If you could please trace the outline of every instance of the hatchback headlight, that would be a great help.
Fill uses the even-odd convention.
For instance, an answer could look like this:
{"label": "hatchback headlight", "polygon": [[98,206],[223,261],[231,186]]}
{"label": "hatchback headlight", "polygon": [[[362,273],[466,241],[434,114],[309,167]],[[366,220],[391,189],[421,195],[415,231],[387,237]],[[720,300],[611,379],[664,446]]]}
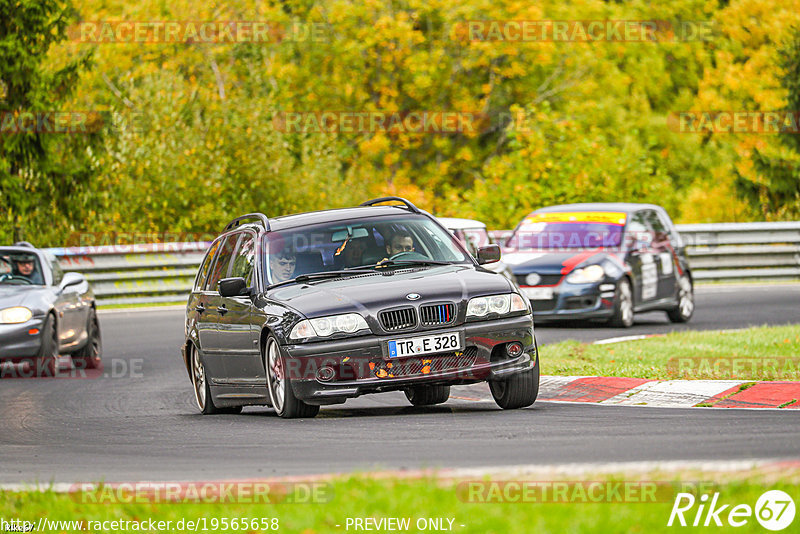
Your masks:
{"label": "hatchback headlight", "polygon": [[516,293],[511,293],[484,297],[477,297],[470,300],[467,307],[467,317],[483,317],[492,314],[503,315],[516,312],[529,311],[528,305],[522,297]]}
{"label": "hatchback headlight", "polygon": [[31,310],[25,307],[11,307],[0,310],[0,324],[16,324],[23,323],[29,320],[33,315]]}
{"label": "hatchback headlight", "polygon": [[303,320],[294,326],[289,336],[290,339],[303,339],[313,337],[327,337],[337,333],[354,333],[360,330],[369,328],[364,318],[360,315],[356,313],[337,315]]}
{"label": "hatchback headlight", "polygon": [[605,269],[600,265],[591,265],[583,268],[576,269],[567,276],[565,280],[566,282],[575,284],[594,283],[602,280],[605,276]]}

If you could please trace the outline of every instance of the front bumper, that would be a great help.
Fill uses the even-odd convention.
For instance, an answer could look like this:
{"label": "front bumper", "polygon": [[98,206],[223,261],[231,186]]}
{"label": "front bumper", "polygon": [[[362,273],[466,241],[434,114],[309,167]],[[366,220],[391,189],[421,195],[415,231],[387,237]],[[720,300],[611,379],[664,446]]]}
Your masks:
{"label": "front bumper", "polygon": [[[368,393],[398,390],[415,385],[447,384],[452,385],[498,379],[534,368],[537,360],[532,318],[525,316],[462,324],[434,330],[407,332],[384,336],[369,335],[357,338],[283,346],[287,370],[296,397],[313,404],[331,404]],[[463,350],[455,353],[434,354],[404,358],[389,358],[387,341],[455,331],[461,336]],[[523,353],[512,358],[505,352],[506,344],[515,341],[523,344]],[[334,376],[327,380],[320,379],[318,371],[325,367],[335,370]]]}
{"label": "front bumper", "polygon": [[[38,355],[41,347],[41,331],[44,321],[44,316],[40,317],[34,317],[24,323],[14,324],[0,324],[0,361],[10,361],[15,362],[25,358],[30,358]],[[35,334],[29,334],[30,329],[35,329],[39,332]]]}
{"label": "front bumper", "polygon": [[[553,320],[574,320],[604,318],[609,318],[613,315],[616,295],[615,284],[606,281],[599,284],[574,284],[562,283],[554,288],[553,298],[546,300],[530,300],[536,320],[548,321]],[[526,288],[522,287],[523,294]]]}

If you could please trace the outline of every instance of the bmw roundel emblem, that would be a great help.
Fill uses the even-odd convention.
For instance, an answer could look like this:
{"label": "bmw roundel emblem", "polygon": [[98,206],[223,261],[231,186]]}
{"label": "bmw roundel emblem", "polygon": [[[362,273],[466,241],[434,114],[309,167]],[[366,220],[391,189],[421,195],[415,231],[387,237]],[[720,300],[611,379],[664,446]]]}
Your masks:
{"label": "bmw roundel emblem", "polygon": [[407,294],[406,297],[409,300],[413,300],[411,301],[418,300],[420,297],[420,295],[416,293],[409,293],[411,294]]}

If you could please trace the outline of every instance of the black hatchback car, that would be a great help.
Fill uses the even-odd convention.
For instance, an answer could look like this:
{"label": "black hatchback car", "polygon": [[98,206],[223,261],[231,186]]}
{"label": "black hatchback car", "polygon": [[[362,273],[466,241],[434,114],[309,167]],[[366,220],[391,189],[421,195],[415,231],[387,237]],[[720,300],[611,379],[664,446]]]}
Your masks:
{"label": "black hatchback car", "polygon": [[[211,245],[201,265],[187,304],[183,359],[192,382],[197,403],[201,413],[239,412],[244,405],[271,405],[281,418],[315,417],[321,405],[336,404],[367,393],[402,390],[413,405],[431,405],[447,401],[451,385],[488,381],[496,403],[507,410],[531,405],[537,398],[540,373],[530,305],[509,280],[480,266],[499,259],[500,249],[495,244],[479,249],[476,261],[433,216],[401,198],[385,197],[354,207],[270,218],[258,213],[235,218]],[[401,205],[378,205],[393,200]]]}
{"label": "black hatchback car", "polygon": [[629,327],[634,323],[634,312],[664,310],[672,322],[688,322],[694,311],[693,282],[682,239],[665,210],[657,205],[628,203],[592,203],[553,206],[537,210],[525,217],[506,242],[504,261],[510,265],[523,294],[530,299],[537,321],[572,319],[603,319],[615,326]]}

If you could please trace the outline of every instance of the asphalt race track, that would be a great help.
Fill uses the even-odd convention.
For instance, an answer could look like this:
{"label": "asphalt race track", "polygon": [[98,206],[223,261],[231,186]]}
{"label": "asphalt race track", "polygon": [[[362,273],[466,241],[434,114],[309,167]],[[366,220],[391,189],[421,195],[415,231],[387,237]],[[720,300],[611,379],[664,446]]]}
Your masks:
{"label": "asphalt race track", "polygon": [[[94,379],[5,379],[0,381],[0,483],[160,480],[198,480],[269,477],[380,468],[463,467],[650,460],[716,460],[797,458],[800,451],[800,411],[644,408],[541,402],[526,410],[503,412],[492,402],[477,401],[476,388],[488,389],[485,384],[452,390],[455,397],[441,407],[412,408],[400,392],[363,397],[338,406],[324,407],[316,420],[279,420],[269,408],[249,408],[241,415],[201,416],[194,405],[191,386],[177,351],[183,336],[183,311],[174,309],[102,313],[100,318],[105,344],[106,377]],[[752,325],[800,323],[800,284],[796,285],[709,286],[698,290],[696,316],[688,326],[671,325],[662,312],[639,316],[633,329],[620,330],[591,325],[537,326],[537,336],[541,345],[564,339],[592,340],[625,335],[665,332],[682,328],[707,329],[741,328]],[[546,374],[546,347],[541,354]]]}

